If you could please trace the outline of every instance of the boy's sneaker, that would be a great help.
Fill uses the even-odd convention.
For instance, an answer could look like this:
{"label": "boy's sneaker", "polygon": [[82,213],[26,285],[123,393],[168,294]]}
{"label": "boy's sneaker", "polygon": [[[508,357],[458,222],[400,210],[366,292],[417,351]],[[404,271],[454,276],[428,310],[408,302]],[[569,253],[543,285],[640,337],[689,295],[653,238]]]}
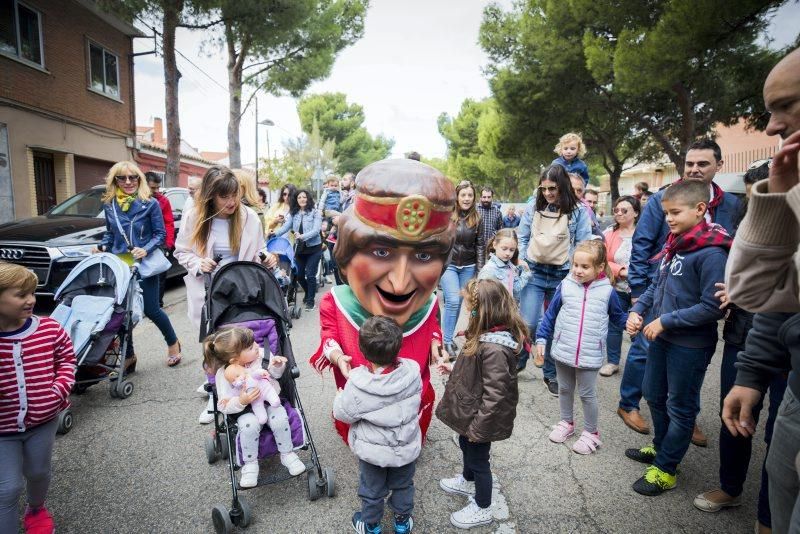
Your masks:
{"label": "boy's sneaker", "polygon": [[549,440],[554,443],[563,443],[570,437],[574,434],[574,424],[563,420],[558,422],[558,424],[554,426],[552,431],[549,436]]}
{"label": "boy's sneaker", "polygon": [[646,470],[645,474],[632,485],[632,489],[638,493],[647,496],[657,496],[668,490],[672,489],[676,487],[676,475],[671,475],[655,466],[650,465]]}
{"label": "boy's sneaker", "polygon": [[27,506],[23,520],[23,524],[26,534],[52,534],[55,530],[53,518],[44,506],[34,510]]}
{"label": "boy's sneaker", "polygon": [[382,528],[380,523],[366,523],[362,520],[360,510],[354,513],[352,519],[352,523],[353,528],[357,533],[362,534],[382,534]]}
{"label": "boy's sneaker", "polygon": [[398,514],[394,514],[394,530],[395,534],[407,534],[411,532],[413,528],[413,519],[410,514],[402,515]]}
{"label": "boy's sneaker", "polygon": [[546,387],[549,393],[553,396],[558,398],[559,393],[558,388],[558,384],[557,380],[553,379],[544,378],[543,380]]}
{"label": "boy's sneaker", "polygon": [[653,445],[651,444],[638,449],[632,448],[625,450],[625,456],[635,461],[647,464],[652,464],[656,456],[656,451]]}
{"label": "boy's sneaker", "polygon": [[315,304],[313,303],[305,303],[305,307],[304,308],[306,312],[310,312],[314,310],[315,308]]}
{"label": "boy's sneaker", "polygon": [[239,485],[242,488],[251,488],[256,486],[258,482],[259,468],[258,462],[251,462],[244,465],[241,470],[241,475]]}
{"label": "boy's sneaker", "polygon": [[491,506],[487,508],[480,508],[472,497],[470,497],[467,506],[451,514],[450,519],[452,525],[458,528],[465,529],[469,529],[490,524],[493,519],[491,510]]}
{"label": "boy's sneaker", "polygon": [[475,493],[475,485],[474,481],[467,481],[461,473],[455,477],[446,479],[441,479],[439,484],[441,489],[449,493],[467,496],[473,496]]}

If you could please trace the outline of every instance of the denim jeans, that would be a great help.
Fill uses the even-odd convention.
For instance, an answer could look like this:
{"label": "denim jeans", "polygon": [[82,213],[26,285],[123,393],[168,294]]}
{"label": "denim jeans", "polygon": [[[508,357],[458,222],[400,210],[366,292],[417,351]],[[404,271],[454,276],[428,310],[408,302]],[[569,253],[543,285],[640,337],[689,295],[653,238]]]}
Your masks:
{"label": "denim jeans", "polygon": [[[736,497],[743,493],[743,486],[746,479],[752,450],[752,438],[732,435],[723,423],[720,431],[719,448],[720,465],[719,472],[720,488],[729,495]],[[723,357],[720,373],[720,407],[734,385],[737,372],[735,365],[738,353],[744,348],[726,342],[723,352]],[[787,386],[786,377],[782,374],[776,374],[768,387],[770,400],[764,438],[769,452],[776,416]],[[759,521],[763,526],[771,527],[771,518],[769,504],[768,477],[765,458],[762,468],[757,515]],[[764,399],[753,408],[752,415],[757,425]]]}
{"label": "denim jeans", "polygon": [[452,343],[455,330],[463,299],[461,291],[475,274],[476,267],[474,264],[460,267],[449,264],[441,278],[440,283],[444,296],[443,335],[445,344]]}
{"label": "denim jeans", "polygon": [[299,254],[295,256],[295,261],[297,268],[297,278],[305,293],[303,301],[306,305],[313,306],[315,302],[315,298],[317,287],[317,273],[322,255],[321,249],[309,254]]}
{"label": "denim jeans", "polygon": [[413,511],[415,490],[413,478],[416,466],[414,461],[404,466],[396,467],[380,467],[359,459],[359,468],[360,472],[358,494],[362,502],[362,520],[366,523],[380,523],[384,513],[384,506],[387,495],[390,509],[396,514],[403,515],[410,515]]}
{"label": "denim jeans", "polygon": [[465,436],[459,435],[459,446],[462,451],[463,461],[463,468],[462,475],[466,481],[475,481],[475,500],[477,505],[481,508],[487,508],[491,505],[492,491],[492,477],[490,465],[490,456],[491,442],[470,442]]}
{"label": "denim jeans", "polygon": [[[646,364],[648,356],[649,342],[641,332],[633,338],[633,340],[627,355],[620,385],[620,398],[619,407],[626,411],[629,411],[634,409],[638,410],[643,393],[642,392]],[[652,315],[648,314],[644,318],[644,326],[653,320]]]}
{"label": "denim jeans", "polygon": [[140,280],[140,287],[142,291],[144,312],[145,316],[149,318],[159,329],[163,336],[167,345],[170,346],[177,342],[177,337],[171,324],[169,318],[159,305],[159,277],[156,275]]}
{"label": "denim jeans", "polygon": [[[563,269],[559,267],[534,264],[529,264],[533,273],[520,295],[520,311],[529,328],[532,340],[536,338],[536,331],[548,304],[553,297],[558,286],[569,273],[569,269]],[[556,380],[556,371],[555,364],[550,353],[551,342],[549,339],[545,351],[545,362],[543,370],[544,379]],[[520,358],[519,367],[523,369],[529,356],[523,353]]]}
{"label": "denim jeans", "polygon": [[769,474],[769,494],[773,533],[795,533],[800,532],[800,468],[800,438],[800,403],[791,388],[787,388],[775,422],[772,443],[767,458],[767,470]]}
{"label": "denim jeans", "polygon": [[644,395],[649,405],[653,421],[654,433],[654,446],[657,452],[653,465],[670,474],[674,475],[690,444],[696,417],[700,410],[700,393],[706,370],[714,353],[715,347],[695,348],[682,347],[658,338],[649,347],[643,385]]}
{"label": "denim jeans", "polygon": [[[623,336],[623,330],[616,327],[613,323],[609,322],[607,338],[607,360],[609,364],[614,364],[619,365],[621,357],[621,351]],[[631,306],[631,298],[630,293],[615,290],[623,311],[627,313]]]}

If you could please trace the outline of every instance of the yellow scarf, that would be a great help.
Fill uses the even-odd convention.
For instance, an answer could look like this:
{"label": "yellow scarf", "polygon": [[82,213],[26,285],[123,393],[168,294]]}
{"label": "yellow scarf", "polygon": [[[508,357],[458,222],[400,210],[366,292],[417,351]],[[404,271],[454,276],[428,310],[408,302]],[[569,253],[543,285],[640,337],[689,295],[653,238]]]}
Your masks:
{"label": "yellow scarf", "polygon": [[119,188],[117,188],[115,196],[118,204],[123,212],[127,212],[133,203],[134,201],[138,199],[138,194],[129,195],[125,194],[123,190]]}

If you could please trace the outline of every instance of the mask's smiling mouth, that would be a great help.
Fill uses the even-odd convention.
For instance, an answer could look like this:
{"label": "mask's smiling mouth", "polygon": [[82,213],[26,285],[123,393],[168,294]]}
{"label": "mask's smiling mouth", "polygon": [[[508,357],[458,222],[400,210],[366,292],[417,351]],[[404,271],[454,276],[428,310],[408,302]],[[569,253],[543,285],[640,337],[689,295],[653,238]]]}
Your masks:
{"label": "mask's smiling mouth", "polygon": [[406,294],[400,295],[388,292],[382,289],[376,285],[375,287],[381,296],[386,300],[392,303],[402,304],[406,302],[411,299],[416,292],[416,289]]}

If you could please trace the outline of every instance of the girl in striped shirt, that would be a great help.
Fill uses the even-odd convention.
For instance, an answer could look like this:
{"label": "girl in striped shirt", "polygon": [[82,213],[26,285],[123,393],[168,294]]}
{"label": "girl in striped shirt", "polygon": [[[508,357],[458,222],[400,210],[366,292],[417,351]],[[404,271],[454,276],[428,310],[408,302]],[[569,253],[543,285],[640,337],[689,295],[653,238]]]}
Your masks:
{"label": "girl in striped shirt", "polygon": [[51,533],[55,530],[52,517],[44,506],[51,475],[51,457],[57,426],[57,415],[69,405],[68,397],[74,382],[76,363],[71,342],[67,334],[54,319],[33,316],[37,278],[32,272],[19,265],[0,262],[0,459],[0,524],[10,532],[17,532],[19,528],[17,505],[23,488],[27,489],[27,505],[23,521],[25,531],[29,534]]}

